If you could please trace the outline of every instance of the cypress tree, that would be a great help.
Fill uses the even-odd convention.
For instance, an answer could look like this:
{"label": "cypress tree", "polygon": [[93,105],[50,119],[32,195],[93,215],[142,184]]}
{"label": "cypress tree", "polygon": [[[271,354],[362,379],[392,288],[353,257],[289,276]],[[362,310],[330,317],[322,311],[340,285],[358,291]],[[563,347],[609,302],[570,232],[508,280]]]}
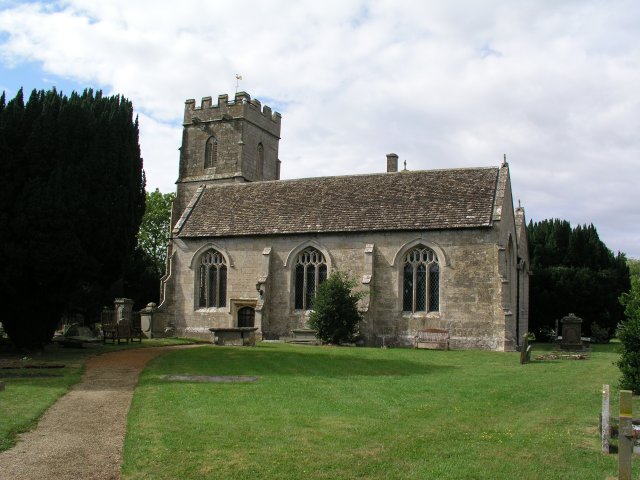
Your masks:
{"label": "cypress tree", "polygon": [[536,223],[530,222],[528,228],[528,241],[531,254],[530,309],[530,329],[535,332],[554,327],[555,321],[572,312],[584,319],[583,330],[586,334],[591,334],[591,326],[595,324],[602,328],[611,336],[614,332],[617,325],[623,318],[623,310],[617,298],[629,289],[629,272],[624,254],[614,255],[599,238],[595,225],[579,225],[572,229],[568,221],[553,219]]}
{"label": "cypress tree", "polygon": [[135,237],[144,209],[144,178],[138,142],[138,127],[131,103],[121,96],[103,97],[101,92],[86,90],[81,94],[74,92],[68,97],[53,91],[33,91],[24,105],[22,90],[0,110],[0,167],[4,173],[0,191],[0,225],[6,233],[0,245],[3,262],[0,288],[6,296],[3,303],[8,306],[0,319],[13,342],[19,347],[37,347],[49,342],[64,310],[79,309],[89,315],[119,292],[116,287],[122,275],[124,267],[135,247]]}

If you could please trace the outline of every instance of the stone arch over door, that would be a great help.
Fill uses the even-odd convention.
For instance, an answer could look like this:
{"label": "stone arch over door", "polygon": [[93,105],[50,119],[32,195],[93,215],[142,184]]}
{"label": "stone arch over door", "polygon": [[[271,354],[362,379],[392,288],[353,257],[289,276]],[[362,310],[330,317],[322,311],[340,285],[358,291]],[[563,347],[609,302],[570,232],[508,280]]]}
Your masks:
{"label": "stone arch over door", "polygon": [[245,306],[237,310],[237,327],[255,327],[255,309],[250,306]]}

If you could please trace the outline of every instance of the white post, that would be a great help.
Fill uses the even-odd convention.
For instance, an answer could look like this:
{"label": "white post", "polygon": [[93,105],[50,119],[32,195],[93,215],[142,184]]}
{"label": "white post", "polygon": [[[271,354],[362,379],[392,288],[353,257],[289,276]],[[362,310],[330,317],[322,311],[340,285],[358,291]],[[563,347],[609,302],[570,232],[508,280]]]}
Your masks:
{"label": "white post", "polygon": [[610,389],[609,385],[604,384],[602,392],[602,400],[601,423],[601,429],[602,451],[604,453],[610,453],[610,436],[611,432],[610,427]]}

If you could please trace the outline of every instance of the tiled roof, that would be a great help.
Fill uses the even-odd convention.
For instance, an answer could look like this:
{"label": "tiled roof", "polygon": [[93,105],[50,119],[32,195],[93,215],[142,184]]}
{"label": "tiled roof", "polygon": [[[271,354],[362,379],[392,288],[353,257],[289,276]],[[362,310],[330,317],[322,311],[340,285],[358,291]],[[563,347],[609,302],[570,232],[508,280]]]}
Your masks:
{"label": "tiled roof", "polygon": [[173,231],[180,237],[209,237],[330,232],[420,230],[484,227],[491,225],[499,168],[470,168],[426,171],[408,171],[378,174],[313,178],[260,182],[210,185],[198,192]]}

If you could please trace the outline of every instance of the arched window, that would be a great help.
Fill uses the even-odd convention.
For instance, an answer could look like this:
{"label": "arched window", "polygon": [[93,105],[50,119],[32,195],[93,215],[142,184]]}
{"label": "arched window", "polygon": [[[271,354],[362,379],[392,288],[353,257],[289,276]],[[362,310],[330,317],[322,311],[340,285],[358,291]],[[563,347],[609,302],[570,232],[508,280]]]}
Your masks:
{"label": "arched window", "polygon": [[315,248],[309,247],[301,252],[296,259],[295,272],[295,308],[306,310],[312,309],[317,287],[327,278],[327,266],[325,258],[323,254]]}
{"label": "arched window", "polygon": [[204,168],[210,168],[214,166],[217,160],[217,141],[215,137],[211,136],[206,142],[205,151]]}
{"label": "arched window", "polygon": [[431,312],[439,310],[439,265],[437,255],[430,249],[423,246],[418,246],[407,253],[404,258],[403,279],[403,311],[414,312],[422,311]]}
{"label": "arched window", "polygon": [[199,308],[216,307],[222,307],[226,306],[227,269],[223,255],[214,249],[209,249],[202,256],[199,269]]}
{"label": "arched window", "polygon": [[256,176],[258,180],[262,180],[264,173],[264,149],[262,143],[259,143],[257,148],[256,171]]}

